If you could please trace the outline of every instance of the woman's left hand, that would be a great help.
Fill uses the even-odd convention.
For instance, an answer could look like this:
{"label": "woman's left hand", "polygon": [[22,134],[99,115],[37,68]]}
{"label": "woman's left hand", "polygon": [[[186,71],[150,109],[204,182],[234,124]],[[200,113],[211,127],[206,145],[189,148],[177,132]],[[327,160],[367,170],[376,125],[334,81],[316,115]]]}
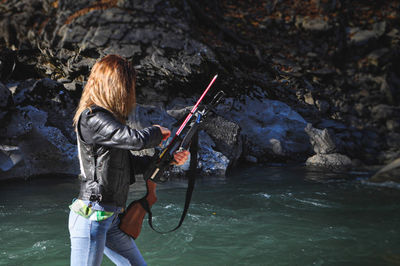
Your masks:
{"label": "woman's left hand", "polygon": [[172,163],[173,165],[177,165],[178,166],[182,165],[187,161],[189,154],[190,154],[188,150],[183,150],[181,151],[177,151],[174,155],[174,161]]}

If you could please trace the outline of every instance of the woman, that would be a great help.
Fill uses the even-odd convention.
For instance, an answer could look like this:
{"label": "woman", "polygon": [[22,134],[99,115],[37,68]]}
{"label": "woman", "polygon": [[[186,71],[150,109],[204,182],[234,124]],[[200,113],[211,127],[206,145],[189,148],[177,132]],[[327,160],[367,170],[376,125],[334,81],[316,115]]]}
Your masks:
{"label": "woman", "polygon": [[[155,147],[159,145],[170,136],[170,131],[166,128],[156,125],[140,130],[132,129],[125,124],[126,118],[133,108],[135,103],[135,88],[136,74],[132,63],[116,55],[108,55],[94,65],[81,97],[74,119],[77,134],[78,152],[81,172],[80,176],[81,182],[79,198],[70,206],[69,227],[71,242],[71,265],[75,266],[84,265],[100,265],[104,252],[116,265],[146,265],[133,239],[118,228],[119,220],[118,216],[123,210],[126,204],[129,187],[134,181],[134,175],[143,172],[149,162],[149,158],[135,157],[128,150],[139,150]],[[188,156],[188,150],[174,154],[175,164],[180,165],[186,161]]]}

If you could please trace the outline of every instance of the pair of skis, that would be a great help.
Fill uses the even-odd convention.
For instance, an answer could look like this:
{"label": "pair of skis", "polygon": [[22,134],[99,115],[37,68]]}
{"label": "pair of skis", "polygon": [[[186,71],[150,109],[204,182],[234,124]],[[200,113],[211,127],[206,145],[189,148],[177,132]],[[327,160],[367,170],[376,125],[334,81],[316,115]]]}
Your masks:
{"label": "pair of skis", "polygon": [[185,205],[178,225],[172,230],[165,232],[160,232],[153,228],[151,207],[157,200],[155,192],[156,187],[156,183],[165,182],[167,179],[163,174],[170,166],[174,159],[175,152],[188,149],[192,139],[198,130],[201,123],[206,119],[208,114],[212,111],[224,96],[224,92],[220,91],[215,95],[212,101],[204,105],[200,105],[203,99],[208,92],[215,81],[218,75],[215,75],[201,96],[176,132],[170,143],[156,155],[149,168],[143,177],[146,181],[147,193],[143,198],[132,202],[124,213],[121,218],[120,229],[131,236],[135,239],[139,236],[144,218],[147,212],[150,227],[155,231],[161,233],[168,233],[176,230],[182,225],[189,207],[196,178],[192,175],[188,177],[188,184],[185,201]]}

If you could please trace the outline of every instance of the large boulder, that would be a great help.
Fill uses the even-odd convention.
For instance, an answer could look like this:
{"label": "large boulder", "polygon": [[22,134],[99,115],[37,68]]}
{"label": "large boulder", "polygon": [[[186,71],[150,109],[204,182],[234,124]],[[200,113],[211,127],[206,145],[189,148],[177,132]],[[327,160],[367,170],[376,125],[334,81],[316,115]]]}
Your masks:
{"label": "large boulder", "polygon": [[202,173],[206,175],[217,176],[225,176],[227,170],[230,163],[230,159],[221,152],[215,150],[216,145],[212,138],[208,134],[203,131],[200,131],[199,136],[199,152],[198,167]]}
{"label": "large boulder", "polygon": [[224,110],[224,116],[238,124],[241,129],[241,134],[245,137],[244,152],[244,156],[256,157],[259,161],[265,161],[276,158],[300,161],[304,161],[304,156],[310,153],[311,149],[308,137],[304,129],[307,123],[300,115],[286,104],[279,101],[267,99],[266,95],[260,91],[256,94],[252,94],[243,97],[239,100],[233,99],[227,99],[224,106],[219,107]]}
{"label": "large boulder", "polygon": [[26,178],[32,176],[50,174],[56,174],[77,175],[79,172],[79,165],[76,154],[77,154],[76,146],[70,143],[58,128],[46,126],[48,118],[47,113],[31,106],[19,107],[11,114],[11,119],[10,123],[6,125],[5,130],[2,135],[2,140],[0,162],[0,180],[19,178]]}
{"label": "large boulder", "polygon": [[23,82],[12,83],[8,85],[12,95],[14,105],[22,107],[29,106],[33,106],[47,113],[47,124],[59,129],[63,134],[71,143],[75,142],[76,137],[72,125],[72,120],[77,103],[73,98],[68,90],[66,90],[63,84],[48,78],[35,80],[30,79]]}
{"label": "large boulder", "polygon": [[[51,4],[46,1],[34,0],[22,5],[13,0],[3,4],[4,17],[0,18],[0,34],[3,28],[6,43],[17,46],[25,42],[27,46],[38,47],[40,51],[36,56],[39,63],[35,66],[39,72],[43,73],[54,80],[62,80],[69,84],[74,82],[72,87],[82,87],[91,68],[98,58],[108,54],[117,54],[133,60],[139,73],[138,78],[138,95],[142,103],[158,101],[163,102],[165,97],[141,97],[142,93],[161,96],[190,80],[208,75],[210,64],[214,64],[218,61],[211,48],[194,38],[184,8],[177,8],[175,4],[165,1],[154,0],[150,1],[74,1],[70,0],[56,1]],[[18,41],[11,38],[14,31],[18,32]],[[197,89],[196,86],[184,91],[183,95]],[[33,21],[31,25],[25,25],[27,21]]]}
{"label": "large boulder", "polygon": [[222,154],[228,158],[229,162],[229,166],[234,167],[241,156],[243,151],[243,144],[240,126],[236,123],[229,120],[221,116],[211,116],[208,120],[202,127],[207,134],[211,137],[214,142],[213,147]]}

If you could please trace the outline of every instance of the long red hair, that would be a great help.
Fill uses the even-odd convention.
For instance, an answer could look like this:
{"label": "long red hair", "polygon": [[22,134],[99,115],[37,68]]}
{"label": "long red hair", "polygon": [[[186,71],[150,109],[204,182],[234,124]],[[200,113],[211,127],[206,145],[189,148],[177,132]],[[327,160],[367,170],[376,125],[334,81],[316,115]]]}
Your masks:
{"label": "long red hair", "polygon": [[97,62],[96,62],[91,71],[90,75],[82,93],[80,101],[73,119],[74,126],[77,125],[80,114],[87,108],[89,108],[94,105],[104,108],[109,111],[119,120],[123,122],[132,110],[136,101],[135,94],[136,72],[131,62],[117,55],[107,55]]}

